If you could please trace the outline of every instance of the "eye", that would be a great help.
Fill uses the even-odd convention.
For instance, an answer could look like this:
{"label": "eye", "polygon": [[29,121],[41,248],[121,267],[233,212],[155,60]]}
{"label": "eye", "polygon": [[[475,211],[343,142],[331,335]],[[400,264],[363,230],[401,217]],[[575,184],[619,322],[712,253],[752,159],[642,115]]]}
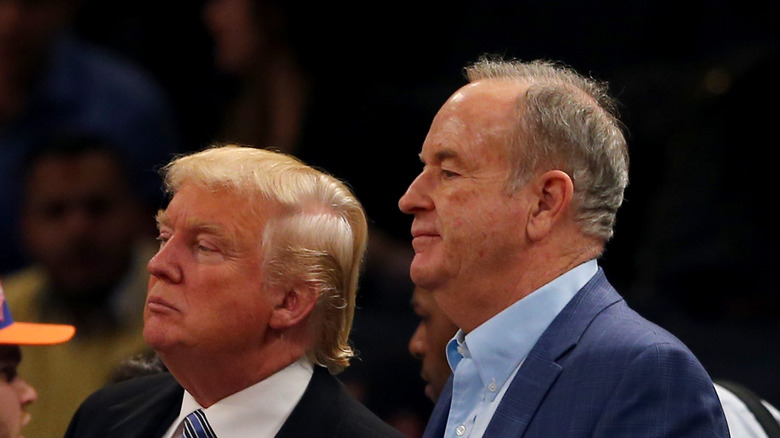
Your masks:
{"label": "eye", "polygon": [[160,232],[157,237],[156,239],[159,243],[160,248],[162,249],[169,240],[170,239],[170,235],[168,233]]}
{"label": "eye", "polygon": [[198,237],[194,242],[194,248],[198,253],[205,254],[217,254],[222,252],[222,246],[212,238]]}
{"label": "eye", "polygon": [[446,179],[451,179],[461,175],[456,172],[446,169],[441,169],[441,175]]}
{"label": "eye", "polygon": [[198,242],[197,247],[198,251],[205,252],[215,252],[218,250],[217,249],[208,244],[202,242]]}
{"label": "eye", "polygon": [[426,323],[429,319],[429,315],[425,313],[417,313],[417,315],[419,318],[421,323]]}

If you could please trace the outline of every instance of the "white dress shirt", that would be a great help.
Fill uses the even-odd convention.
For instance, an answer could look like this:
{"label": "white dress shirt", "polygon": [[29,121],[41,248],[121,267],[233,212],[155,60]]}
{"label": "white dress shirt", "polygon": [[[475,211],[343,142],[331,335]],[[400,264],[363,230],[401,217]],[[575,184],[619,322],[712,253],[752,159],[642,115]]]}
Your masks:
{"label": "white dress shirt", "polygon": [[273,438],[280,429],[302,397],[313,375],[313,364],[308,360],[303,358],[284,369],[253,385],[227,397],[204,410],[185,389],[180,413],[163,438],[180,438],[182,431],[182,422],[188,414],[202,408],[211,426],[218,438]]}

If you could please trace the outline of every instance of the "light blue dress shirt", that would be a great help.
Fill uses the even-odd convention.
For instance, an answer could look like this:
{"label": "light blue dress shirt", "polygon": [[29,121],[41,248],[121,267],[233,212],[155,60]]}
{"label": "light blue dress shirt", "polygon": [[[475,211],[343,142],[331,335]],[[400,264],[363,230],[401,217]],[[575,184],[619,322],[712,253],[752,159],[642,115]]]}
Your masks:
{"label": "light blue dress shirt", "polygon": [[559,313],[582,287],[596,274],[598,267],[596,260],[591,260],[576,267],[543,286],[515,303],[467,334],[460,329],[448,344],[446,352],[449,364],[454,373],[453,394],[445,434],[446,438],[482,437],[506,389],[528,353],[543,333]]}

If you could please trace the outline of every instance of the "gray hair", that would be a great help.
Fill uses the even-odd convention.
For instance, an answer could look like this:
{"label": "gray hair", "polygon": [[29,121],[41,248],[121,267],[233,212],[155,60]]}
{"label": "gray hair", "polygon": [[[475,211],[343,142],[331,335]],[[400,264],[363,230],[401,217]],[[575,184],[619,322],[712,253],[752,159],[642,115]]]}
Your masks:
{"label": "gray hair", "polygon": [[573,204],[575,218],[584,234],[607,241],[612,236],[617,211],[623,200],[624,191],[628,183],[628,154],[626,141],[616,114],[616,102],[610,97],[606,83],[584,77],[567,67],[545,60],[526,62],[499,59],[492,57],[483,57],[465,69],[470,82],[485,80],[515,81],[528,86],[527,91],[516,99],[517,123],[508,133],[506,144],[510,165],[507,189],[514,192],[521,187],[536,173],[556,169],[566,172],[572,179],[575,187]]}

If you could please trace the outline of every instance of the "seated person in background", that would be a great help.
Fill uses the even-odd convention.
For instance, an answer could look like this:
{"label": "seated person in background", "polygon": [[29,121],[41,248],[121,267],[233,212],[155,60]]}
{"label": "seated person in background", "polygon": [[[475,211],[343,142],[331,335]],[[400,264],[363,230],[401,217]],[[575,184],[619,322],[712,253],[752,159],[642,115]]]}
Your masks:
{"label": "seated person in background", "polygon": [[147,265],[151,275],[144,314],[144,337],[170,372],[127,380],[100,390],[83,403],[70,424],[66,437],[180,437],[183,431],[202,426],[222,438],[327,436],[332,437],[403,437],[353,398],[333,375],[346,368],[353,353],[348,341],[353,318],[359,271],[366,245],[367,223],[362,206],[343,183],[284,154],[248,147],[222,146],[178,158],[164,168],[165,186],[173,196],[166,209],[158,214],[160,249]]}
{"label": "seated person in background", "polygon": [[66,342],[74,335],[75,328],[71,326],[51,324],[40,324],[24,322],[15,322],[11,315],[8,304],[5,300],[2,284],[0,284],[0,438],[14,438],[21,437],[21,429],[30,422],[31,416],[26,410],[29,405],[36,401],[38,396],[35,389],[20,376],[17,369],[22,358],[20,345],[48,345]]}
{"label": "seated person in background", "polygon": [[33,321],[48,321],[75,325],[78,332],[73,342],[44,349],[30,349],[24,352],[27,359],[21,364],[20,371],[40,392],[41,400],[30,409],[40,420],[31,425],[27,435],[34,437],[62,437],[70,419],[80,403],[90,394],[107,383],[115,367],[126,358],[148,350],[141,333],[143,323],[142,314],[149,274],[144,267],[156,250],[156,244],[150,231],[155,225],[147,210],[141,207],[121,158],[100,140],[86,137],[57,138],[31,153],[27,160],[22,176],[21,239],[34,264],[5,278],[7,299],[21,319]]}
{"label": "seated person in background", "polygon": [[425,395],[435,403],[450,376],[451,372],[445,353],[446,345],[454,336],[458,328],[441,309],[435,301],[430,291],[416,286],[413,292],[411,304],[415,314],[421,319],[409,342],[409,351],[411,355],[421,361],[421,377],[426,382]]}
{"label": "seated person in background", "polygon": [[[421,376],[426,383],[425,393],[435,403],[451,375],[451,369],[445,353],[447,344],[457,333],[458,328],[440,308],[429,291],[416,287],[413,292],[412,305],[414,312],[421,318],[416,330],[409,341],[409,350],[412,355],[421,361]],[[774,435],[768,434],[748,407],[737,395],[715,382],[715,388],[723,406],[731,438],[770,438]],[[765,401],[760,401],[774,419],[776,429],[780,430],[780,412]]]}
{"label": "seated person in background", "polygon": [[0,275],[22,268],[31,261],[22,258],[21,243],[15,238],[18,219],[13,193],[17,184],[15,178],[22,159],[34,144],[61,132],[77,131],[105,138],[124,154],[132,171],[137,175],[145,201],[156,205],[160,200],[159,179],[153,168],[169,161],[171,153],[179,152],[180,130],[168,97],[165,92],[147,71],[112,52],[88,43],[78,37],[72,29],[84,2],[80,0],[0,0],[0,158],[0,249]]}

